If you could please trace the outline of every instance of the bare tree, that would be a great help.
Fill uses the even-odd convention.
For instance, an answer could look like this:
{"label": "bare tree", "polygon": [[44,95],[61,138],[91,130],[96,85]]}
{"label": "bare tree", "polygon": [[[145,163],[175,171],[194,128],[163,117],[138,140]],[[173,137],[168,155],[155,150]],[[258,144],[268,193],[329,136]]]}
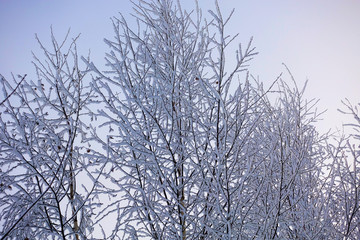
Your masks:
{"label": "bare tree", "polygon": [[231,16],[224,18],[217,3],[215,12],[209,11],[211,19],[204,21],[200,9],[190,13],[183,10],[180,4],[169,1],[140,1],[135,6],[138,29],[131,28],[123,16],[114,19],[115,40],[105,40],[111,50],[107,55],[109,70],[103,73],[89,62],[89,67],[97,74],[93,86],[105,105],[98,113],[112,133],[98,140],[109,150],[104,158],[112,158],[113,167],[107,176],[115,183],[109,190],[123,196],[108,207],[108,213],[118,210],[117,225],[110,237],[123,236],[135,239],[146,237],[157,239],[189,239],[314,238],[322,231],[322,211],[314,211],[322,201],[316,199],[316,190],[322,185],[317,176],[322,167],[321,140],[312,124],[317,120],[317,113],[312,111],[313,103],[303,101],[303,90],[290,88],[283,80],[277,79],[279,88],[274,94],[278,96],[277,104],[268,99],[269,91],[246,73],[247,62],[256,54],[250,42],[244,49],[240,44],[234,56],[235,67],[229,67],[226,59],[229,55],[229,47],[235,38],[227,35],[225,29]]}
{"label": "bare tree", "polygon": [[[56,239],[84,239],[92,230],[90,215],[92,210],[88,197],[96,182],[94,178],[85,177],[90,166],[85,143],[81,143],[82,137],[87,133],[83,120],[89,112],[88,106],[92,96],[92,92],[86,82],[86,69],[80,70],[75,42],[76,38],[69,43],[65,40],[59,44],[51,33],[52,52],[48,50],[38,41],[45,57],[44,61],[34,55],[34,63],[38,78],[37,82],[25,81],[14,89],[3,78],[1,83],[4,91],[11,91],[12,97],[11,102],[8,97],[2,106],[2,111],[0,124],[0,150],[1,158],[0,165],[1,171],[0,175],[1,185],[0,200],[1,206],[2,238],[19,239],[51,238]],[[83,185],[86,178],[89,184]]]}
{"label": "bare tree", "polygon": [[348,136],[343,136],[336,139],[336,144],[329,144],[328,147],[331,159],[333,163],[331,170],[333,175],[332,186],[331,208],[329,210],[329,214],[331,217],[331,222],[338,237],[338,238],[349,239],[358,239],[360,235],[360,177],[359,173],[360,169],[360,156],[359,143],[360,137],[359,133],[360,127],[360,116],[358,110],[358,106],[352,106],[350,102],[347,100],[343,102],[346,109],[340,111],[344,114],[350,115],[356,122],[347,124],[345,126],[353,128],[353,133]]}
{"label": "bare tree", "polygon": [[[5,98],[0,104],[0,229],[1,239],[98,239],[176,239],[357,239],[359,235],[359,150],[353,143],[359,140],[359,134],[337,140],[337,145],[328,144],[329,136],[319,134],[314,126],[320,114],[316,111],[316,100],[304,100],[305,86],[299,89],[287,66],[284,72],[267,88],[248,72],[248,63],[256,54],[251,41],[244,46],[240,44],[233,50],[237,35],[229,36],[226,29],[234,12],[225,17],[217,4],[205,20],[199,7],[189,12],[181,8],[180,1],[165,0],[141,1],[134,2],[136,29],[122,16],[112,19],[116,38],[105,41],[110,50],[106,55],[107,71],[100,70],[87,58],[83,58],[84,67],[79,63],[75,40],[58,42],[51,33],[51,52],[39,41],[45,60],[35,57],[34,63],[38,78],[36,82],[25,80],[25,74],[13,87],[2,77],[1,82]],[[356,108],[346,102],[347,112],[355,118],[354,131],[359,131],[360,118]]]}

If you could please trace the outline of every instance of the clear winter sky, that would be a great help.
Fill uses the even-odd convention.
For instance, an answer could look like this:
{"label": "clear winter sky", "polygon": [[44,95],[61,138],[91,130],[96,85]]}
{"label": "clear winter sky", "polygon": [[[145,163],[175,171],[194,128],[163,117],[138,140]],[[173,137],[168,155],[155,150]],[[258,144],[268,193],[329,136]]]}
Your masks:
{"label": "clear winter sky", "polygon": [[[257,76],[268,86],[284,69],[281,63],[286,63],[292,72],[300,86],[308,79],[307,98],[320,98],[318,108],[322,110],[329,109],[323,117],[325,120],[319,125],[322,131],[329,128],[341,127],[341,123],[345,119],[335,110],[341,106],[341,101],[346,97],[354,103],[360,103],[360,0],[218,0],[224,13],[229,13],[231,9],[235,7],[235,14],[229,26],[229,33],[240,33],[239,41],[245,43],[253,35],[256,48],[260,54],[253,60],[251,68],[253,74]],[[130,18],[131,6],[130,0],[52,0],[0,0],[0,74],[11,80],[10,73],[34,75],[31,51],[39,53],[39,49],[33,34],[37,33],[41,40],[46,43],[50,43],[50,25],[52,25],[56,36],[59,40],[63,38],[68,28],[71,27],[71,37],[81,33],[81,37],[78,43],[78,48],[81,54],[86,55],[90,48],[92,59],[95,63],[103,64],[104,53],[107,48],[103,42],[104,37],[111,38],[113,35],[110,17],[117,16],[120,11],[126,16]],[[209,8],[214,9],[214,1],[208,0],[199,0],[199,4],[204,12]],[[192,0],[179,0],[186,7],[195,6]]]}

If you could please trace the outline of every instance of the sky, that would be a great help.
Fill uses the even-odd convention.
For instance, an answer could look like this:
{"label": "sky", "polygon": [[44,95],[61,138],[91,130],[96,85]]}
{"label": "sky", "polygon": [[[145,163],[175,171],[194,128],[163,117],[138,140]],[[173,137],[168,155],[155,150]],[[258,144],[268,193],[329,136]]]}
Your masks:
{"label": "sky", "polygon": [[[360,102],[360,0],[304,0],[300,1],[290,0],[219,0],[219,4],[224,14],[228,14],[234,7],[235,13],[228,27],[228,34],[240,33],[238,41],[244,44],[253,36],[253,43],[259,53],[251,63],[251,73],[269,86],[281,72],[285,72],[284,63],[289,67],[300,87],[308,80],[307,92],[305,96],[309,99],[315,98],[320,100],[318,106],[319,111],[327,110],[318,126],[320,131],[324,132],[330,128],[334,129],[341,128],[342,123],[348,122],[348,119],[336,110],[342,107],[341,100],[348,98],[354,105]],[[28,74],[30,78],[34,76],[34,69],[31,63],[32,59],[32,51],[41,56],[38,45],[35,39],[35,32],[45,45],[50,43],[50,25],[57,39],[63,39],[68,29],[71,28],[70,36],[74,37],[81,32],[78,44],[78,49],[81,55],[87,55],[90,48],[92,60],[100,66],[104,63],[104,53],[108,50],[102,39],[114,37],[110,17],[117,16],[120,12],[127,18],[131,19],[132,7],[130,0],[52,0],[0,0],[0,72],[6,79],[11,80],[11,74]],[[199,0],[199,5],[205,13],[209,9],[214,9],[214,1],[206,0]],[[192,0],[180,0],[186,9],[195,6]]]}

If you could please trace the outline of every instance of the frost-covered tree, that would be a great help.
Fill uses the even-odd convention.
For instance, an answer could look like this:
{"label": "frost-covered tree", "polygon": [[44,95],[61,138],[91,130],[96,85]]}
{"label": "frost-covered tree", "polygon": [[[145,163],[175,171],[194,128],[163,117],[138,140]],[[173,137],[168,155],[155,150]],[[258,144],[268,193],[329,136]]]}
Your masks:
{"label": "frost-covered tree", "polygon": [[353,123],[346,124],[347,127],[352,127],[353,133],[348,136],[343,136],[336,139],[336,144],[328,144],[330,158],[333,163],[331,169],[332,173],[331,190],[331,200],[328,214],[331,216],[331,221],[337,238],[348,239],[358,239],[360,235],[360,144],[360,137],[359,133],[360,129],[360,116],[358,109],[359,104],[356,106],[352,106],[348,100],[343,103],[346,109],[344,110],[340,110],[343,114],[347,114],[351,116],[355,122]]}
{"label": "frost-covered tree", "polygon": [[268,92],[247,73],[247,63],[256,54],[250,42],[244,49],[240,44],[236,52],[230,52],[230,47],[236,37],[226,35],[226,28],[231,16],[224,17],[216,3],[216,12],[209,11],[210,20],[204,20],[199,9],[190,13],[182,9],[178,2],[168,1],[140,1],[135,5],[137,28],[131,27],[123,16],[114,19],[115,39],[105,41],[111,49],[106,58],[109,70],[102,72],[89,62],[89,66],[97,75],[92,86],[105,105],[98,114],[111,131],[107,136],[98,139],[108,151],[104,159],[111,158],[113,166],[107,176],[113,183],[108,190],[121,196],[104,211],[111,213],[118,211],[117,223],[110,237],[121,236],[134,239],[145,237],[156,239],[254,239],[315,238],[322,232],[324,220],[318,207],[326,200],[316,192],[321,187],[320,174],[323,161],[320,137],[312,124],[318,119],[311,102],[303,100],[303,91],[290,87],[279,77],[276,84],[279,88],[274,94],[278,101],[269,101]]}
{"label": "frost-covered tree", "polygon": [[[94,158],[82,140],[87,131],[83,121],[90,110],[88,108],[92,95],[86,76],[86,69],[81,69],[78,60],[75,39],[58,43],[51,33],[52,50],[48,50],[39,40],[40,47],[46,59],[41,59],[34,55],[34,63],[37,75],[37,81],[24,81],[14,89],[5,78],[1,77],[2,88],[6,98],[1,108],[0,127],[0,203],[1,238],[9,239],[83,239],[92,231],[92,225],[90,217],[92,209],[88,198],[96,182],[95,178],[85,176],[91,167],[90,160]],[[82,184],[87,181],[86,186]]]}
{"label": "frost-covered tree", "polygon": [[[319,115],[316,111],[316,101],[303,99],[305,88],[298,88],[289,70],[284,66],[286,74],[282,74],[267,88],[249,73],[248,63],[256,54],[251,41],[244,46],[240,44],[233,51],[237,36],[228,36],[226,28],[233,12],[224,17],[218,5],[204,17],[199,7],[190,12],[183,9],[179,1],[165,0],[134,1],[135,21],[130,22],[122,16],[112,18],[116,38],[104,40],[110,49],[106,55],[107,67],[105,71],[86,58],[84,67],[79,63],[75,40],[58,43],[51,34],[51,52],[39,41],[45,60],[35,56],[36,81],[32,81],[25,75],[13,86],[1,76],[1,81],[4,97],[0,104],[0,239],[245,239],[357,239],[359,235],[360,204],[359,177],[359,151],[355,144],[360,134],[338,140],[338,145],[331,144],[328,135],[320,135],[314,127]],[[358,122],[352,126],[359,131],[359,115],[356,108],[347,103],[347,112]]]}
{"label": "frost-covered tree", "polygon": [[307,101],[303,99],[304,89],[298,89],[294,81],[294,89],[282,81],[279,87],[279,98],[271,108],[270,112],[264,119],[260,128],[262,136],[260,151],[257,155],[261,170],[258,174],[261,180],[253,187],[261,189],[261,196],[255,205],[258,207],[254,220],[257,228],[256,235],[264,239],[327,239],[322,236],[325,222],[322,208],[328,198],[323,194],[321,189],[323,182],[321,171],[325,167],[324,158],[325,152],[322,143],[322,136],[316,131],[314,124],[317,120],[318,115],[314,107],[315,101]]}

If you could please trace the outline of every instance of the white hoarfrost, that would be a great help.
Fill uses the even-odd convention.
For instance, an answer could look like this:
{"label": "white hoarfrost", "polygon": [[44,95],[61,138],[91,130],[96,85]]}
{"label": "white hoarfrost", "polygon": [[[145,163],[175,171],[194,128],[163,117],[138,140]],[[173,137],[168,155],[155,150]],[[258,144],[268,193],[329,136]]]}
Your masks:
{"label": "white hoarfrost", "polygon": [[[336,146],[328,143],[329,135],[319,135],[314,125],[319,115],[316,111],[316,100],[307,101],[303,97],[305,88],[298,88],[289,70],[284,66],[285,74],[280,74],[268,90],[248,72],[248,63],[256,54],[252,41],[235,49],[236,36],[230,36],[225,32],[233,11],[229,17],[222,15],[218,5],[204,18],[200,9],[188,12],[182,8],[179,2],[170,0],[148,1],[134,1],[135,28],[121,15],[112,19],[116,38],[104,40],[109,47],[106,70],[100,69],[87,58],[83,58],[84,67],[80,67],[76,50],[75,40],[58,43],[51,34],[52,51],[48,50],[39,42],[45,56],[43,60],[35,56],[36,81],[25,80],[15,87],[1,77],[5,100],[1,103],[0,130],[0,237],[10,239],[249,239],[356,239],[359,234],[359,157],[359,133],[351,138],[340,138]],[[346,103],[347,111],[357,122],[352,125],[357,132],[360,126],[359,115],[356,108]]]}

